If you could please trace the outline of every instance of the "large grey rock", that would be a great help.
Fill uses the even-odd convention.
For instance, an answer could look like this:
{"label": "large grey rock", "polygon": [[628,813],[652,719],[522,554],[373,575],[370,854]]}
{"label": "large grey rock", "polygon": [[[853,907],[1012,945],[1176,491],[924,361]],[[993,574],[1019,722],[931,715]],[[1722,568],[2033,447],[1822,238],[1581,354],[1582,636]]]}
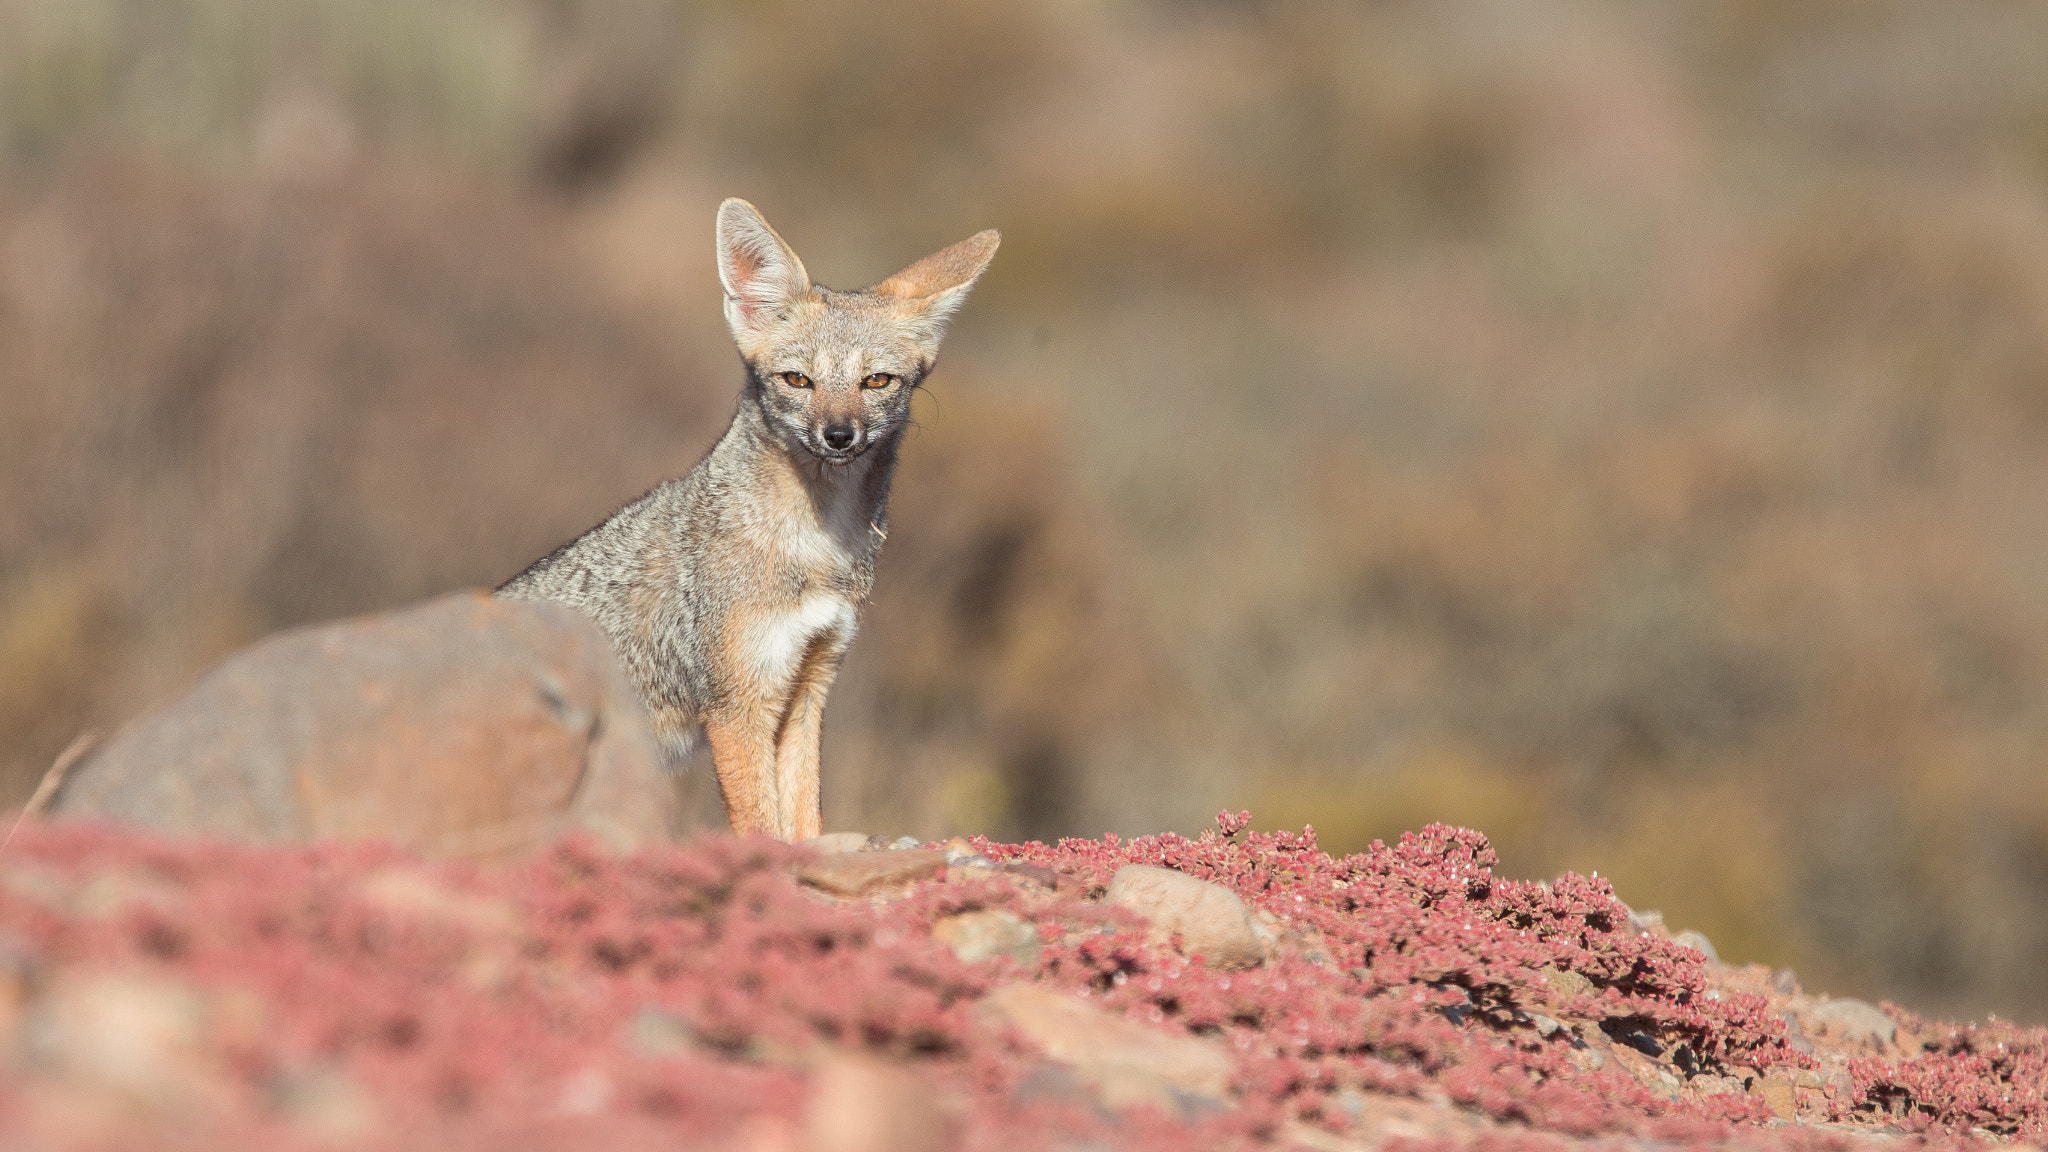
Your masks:
{"label": "large grey rock", "polygon": [[184,697],[131,723],[71,771],[51,799],[51,815],[115,819],[172,831],[287,843],[327,837],[379,838],[434,854],[488,858],[517,854],[573,829],[588,831],[621,850],[670,839],[679,831],[680,803],[643,710],[599,629],[572,610],[548,603],[500,601],[481,593],[461,593],[391,612],[275,635],[227,658]]}

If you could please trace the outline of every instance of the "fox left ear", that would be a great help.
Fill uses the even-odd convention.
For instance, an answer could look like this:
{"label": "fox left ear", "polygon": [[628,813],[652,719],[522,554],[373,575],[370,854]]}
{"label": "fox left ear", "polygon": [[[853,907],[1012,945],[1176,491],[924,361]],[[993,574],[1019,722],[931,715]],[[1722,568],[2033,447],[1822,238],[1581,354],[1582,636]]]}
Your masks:
{"label": "fox left ear", "polygon": [[870,293],[920,304],[919,319],[929,327],[929,339],[935,343],[946,322],[964,301],[970,288],[995,254],[1000,242],[1000,231],[989,229],[922,259],[869,289]]}

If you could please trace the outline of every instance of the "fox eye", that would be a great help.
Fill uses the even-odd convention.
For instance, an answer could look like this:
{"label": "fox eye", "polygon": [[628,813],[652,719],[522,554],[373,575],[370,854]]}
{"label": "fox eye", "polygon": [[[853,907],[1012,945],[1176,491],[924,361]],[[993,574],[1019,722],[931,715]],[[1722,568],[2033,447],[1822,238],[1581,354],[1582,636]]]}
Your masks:
{"label": "fox eye", "polygon": [[804,389],[813,387],[813,383],[809,377],[800,372],[788,371],[776,374],[790,387]]}
{"label": "fox eye", "polygon": [[895,377],[887,373],[873,373],[862,379],[861,386],[865,388],[881,388],[886,387],[895,381]]}

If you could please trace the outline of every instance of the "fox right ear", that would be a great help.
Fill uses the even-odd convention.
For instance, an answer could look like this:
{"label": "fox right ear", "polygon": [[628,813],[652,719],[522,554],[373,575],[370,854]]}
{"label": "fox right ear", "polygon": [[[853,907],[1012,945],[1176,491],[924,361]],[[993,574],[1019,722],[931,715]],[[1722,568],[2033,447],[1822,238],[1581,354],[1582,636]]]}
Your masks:
{"label": "fox right ear", "polygon": [[750,354],[769,322],[811,288],[807,273],[794,252],[747,201],[733,197],[724,201],[718,211],[716,225],[718,270],[725,294],[724,309],[731,331],[744,352]]}

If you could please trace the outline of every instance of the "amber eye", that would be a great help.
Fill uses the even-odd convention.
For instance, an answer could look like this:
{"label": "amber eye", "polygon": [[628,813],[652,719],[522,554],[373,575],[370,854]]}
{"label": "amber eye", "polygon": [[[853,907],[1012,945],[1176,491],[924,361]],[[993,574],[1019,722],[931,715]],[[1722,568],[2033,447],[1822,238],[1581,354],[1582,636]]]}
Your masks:
{"label": "amber eye", "polygon": [[860,384],[865,388],[883,388],[894,382],[895,377],[887,373],[874,373],[864,378]]}
{"label": "amber eye", "polygon": [[777,374],[788,386],[801,389],[810,388],[814,385],[808,376],[798,372],[790,371]]}

